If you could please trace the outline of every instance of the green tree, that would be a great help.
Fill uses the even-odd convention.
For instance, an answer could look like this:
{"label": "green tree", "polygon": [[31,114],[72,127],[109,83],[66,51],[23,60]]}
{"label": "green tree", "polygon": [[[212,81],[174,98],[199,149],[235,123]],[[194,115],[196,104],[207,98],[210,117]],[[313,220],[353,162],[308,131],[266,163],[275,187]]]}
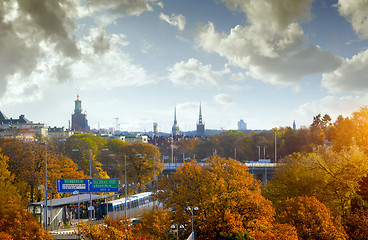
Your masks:
{"label": "green tree", "polygon": [[[92,172],[93,178],[109,178],[108,174],[102,169],[101,158],[108,158],[108,153],[101,150],[106,148],[106,141],[101,137],[95,135],[91,133],[85,133],[83,134],[75,134],[68,138],[65,143],[65,154],[70,158],[78,165],[78,169],[81,170],[88,175],[90,174],[90,161],[92,164]],[[79,151],[73,151],[73,149],[74,149]]]}

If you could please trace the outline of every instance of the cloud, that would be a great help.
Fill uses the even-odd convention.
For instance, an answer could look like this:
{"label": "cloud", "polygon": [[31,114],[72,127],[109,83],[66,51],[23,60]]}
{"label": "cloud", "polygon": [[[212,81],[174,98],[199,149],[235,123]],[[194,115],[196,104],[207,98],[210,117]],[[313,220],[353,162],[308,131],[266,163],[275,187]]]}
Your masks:
{"label": "cloud", "polygon": [[366,106],[368,101],[368,95],[362,96],[345,96],[341,97],[331,96],[327,96],[320,100],[307,103],[304,104],[294,111],[297,119],[303,119],[305,122],[298,124],[306,125],[312,123],[313,117],[319,114],[329,114],[333,120],[337,118],[337,116],[342,115],[346,117],[351,115],[354,111],[358,111],[362,107]]}
{"label": "cloud", "polygon": [[90,16],[97,14],[99,19],[106,23],[111,23],[116,19],[124,16],[128,16],[133,15],[137,16],[141,14],[146,11],[153,11],[152,3],[159,6],[161,5],[155,0],[89,0],[86,5],[87,6],[82,6],[84,14]]}
{"label": "cloud", "polygon": [[310,18],[310,14],[311,4],[313,0],[282,0],[278,1],[270,0],[259,0],[255,1],[249,0],[222,0],[230,10],[239,10],[245,13],[249,22],[253,25],[266,25],[270,26],[274,31],[278,31],[283,30],[286,28],[297,19],[303,20],[307,20]]}
{"label": "cloud", "polygon": [[350,59],[345,59],[339,68],[334,71],[329,73],[323,74],[322,82],[322,86],[326,88],[331,92],[345,92],[362,93],[366,93],[368,89],[368,84],[367,80],[368,72],[368,49],[354,56]]}
{"label": "cloud", "polygon": [[168,23],[173,26],[178,27],[179,30],[182,31],[184,30],[186,22],[186,20],[184,16],[180,14],[178,15],[172,14],[171,17],[162,13],[161,13],[159,17],[162,20]]}
{"label": "cloud", "polygon": [[112,36],[113,35],[107,35],[103,27],[104,26],[102,26],[98,28],[94,28],[90,29],[90,34],[85,38],[91,43],[92,47],[93,45],[94,53],[98,54],[102,54],[109,50],[110,48],[110,43]]}
{"label": "cloud", "polygon": [[229,95],[225,94],[218,94],[214,96],[215,101],[222,105],[226,105],[231,104],[234,102],[232,98]]}
{"label": "cloud", "polygon": [[303,76],[313,74],[327,72],[334,70],[340,65],[341,59],[335,56],[330,52],[324,51],[317,46],[311,45],[305,47],[305,41],[304,34],[300,26],[295,23],[290,24],[285,30],[275,33],[271,27],[253,25],[245,27],[239,25],[232,29],[228,35],[221,33],[217,33],[213,23],[209,22],[206,26],[199,31],[197,37],[197,41],[202,48],[208,52],[214,52],[226,58],[231,64],[248,70],[247,75],[271,84],[294,85],[300,82]]}
{"label": "cloud", "polygon": [[[91,29],[82,25],[78,26],[76,21],[80,18],[92,17],[98,22],[104,22],[97,19],[106,15],[111,20],[128,15],[138,15],[145,11],[151,11],[153,5],[161,5],[155,0],[92,0],[88,1],[72,0],[56,1],[22,0],[0,1],[0,44],[1,48],[0,61],[0,97],[1,103],[6,103],[12,94],[17,94],[17,101],[29,101],[33,91],[35,100],[42,97],[43,86],[47,83],[53,84],[69,82],[70,84],[74,80],[82,81],[79,77],[79,71],[86,82],[91,82],[90,78],[83,74],[90,73],[98,79],[102,80],[113,79],[109,86],[115,83],[119,86],[124,85],[142,85],[154,80],[148,80],[144,68],[133,64],[129,56],[121,50],[127,43],[121,35],[107,34],[103,26]],[[78,39],[76,33],[79,29],[81,33],[87,32],[89,36],[82,36]],[[14,88],[19,85],[19,91]],[[76,69],[77,65],[81,69]]]}
{"label": "cloud", "polygon": [[339,0],[337,4],[333,5],[338,8],[340,15],[347,19],[351,24],[354,30],[359,37],[363,39],[367,39],[368,37],[368,2],[365,0]]}
{"label": "cloud", "polygon": [[223,76],[231,71],[225,66],[224,70],[220,71],[216,71],[212,70],[212,65],[204,65],[196,59],[191,58],[186,62],[182,61],[175,64],[172,67],[168,68],[169,74],[168,78],[175,84],[179,85],[190,86],[202,85],[213,86],[220,86],[223,82]]}

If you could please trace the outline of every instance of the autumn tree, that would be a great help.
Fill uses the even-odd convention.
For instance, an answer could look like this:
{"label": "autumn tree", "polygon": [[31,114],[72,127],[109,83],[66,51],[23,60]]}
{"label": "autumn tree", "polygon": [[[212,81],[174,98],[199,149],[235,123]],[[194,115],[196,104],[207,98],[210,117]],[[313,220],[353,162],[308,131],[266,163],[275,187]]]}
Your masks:
{"label": "autumn tree", "polygon": [[168,236],[168,233],[170,229],[171,225],[172,212],[170,211],[159,209],[155,209],[153,210],[144,212],[140,219],[139,223],[134,226],[134,231],[137,233],[142,233],[146,235],[153,236],[157,239],[160,240],[166,240]]}
{"label": "autumn tree", "polygon": [[1,171],[0,178],[0,202],[2,203],[6,203],[11,202],[17,204],[21,204],[21,197],[19,193],[19,191],[15,183],[14,175],[8,170],[8,157],[5,156],[1,154],[1,148],[0,150],[0,173]]}
{"label": "autumn tree", "polygon": [[[36,200],[40,200],[45,195],[37,188],[41,185],[44,185],[45,175],[45,145],[41,145],[33,142],[22,142],[15,139],[0,139],[0,146],[2,146],[2,153],[8,157],[9,171],[14,175],[14,182],[21,194],[23,202],[32,202]],[[51,145],[47,150],[48,176],[48,187],[53,189],[56,193],[56,178],[84,178],[86,177],[82,171],[78,171],[78,166],[70,159],[60,154],[55,152]]]}
{"label": "autumn tree", "polygon": [[98,240],[102,239],[117,240],[154,240],[154,238],[146,235],[134,233],[133,228],[130,221],[126,219],[117,219],[119,218],[114,219],[105,218],[103,224],[98,225],[93,223],[88,223],[82,222],[79,226],[79,232],[81,239],[90,240]]}
{"label": "autumn tree", "polygon": [[279,217],[279,221],[282,223],[288,223],[292,225],[296,228],[299,239],[311,240],[324,239],[329,240],[344,239],[348,239],[348,238],[338,218],[337,219],[333,217],[330,211],[323,203],[319,202],[316,198],[312,196],[313,197],[301,197],[288,199],[286,202],[286,209]]}
{"label": "autumn tree", "polygon": [[0,235],[1,239],[18,239],[41,240],[51,240],[53,239],[51,235],[41,227],[41,225],[37,222],[31,214],[25,211],[23,207],[10,201],[11,202],[3,202],[0,208]]}
{"label": "autumn tree", "polygon": [[[127,156],[127,174],[128,182],[134,185],[134,190],[136,191],[140,189],[144,190],[147,184],[153,181],[154,175],[157,176],[164,170],[164,166],[161,162],[160,157],[161,155],[158,148],[156,146],[146,143],[138,142],[140,143],[131,144],[124,146],[121,151],[121,156]],[[122,165],[121,172],[124,173],[124,165]],[[123,163],[123,160],[120,161]]]}
{"label": "autumn tree", "polygon": [[368,213],[366,209],[360,208],[359,209],[355,209],[347,214],[344,218],[344,226],[347,234],[349,235],[350,239],[359,240],[364,240],[368,239],[368,230],[367,225],[368,227]]}
{"label": "autumn tree", "polygon": [[[218,157],[214,157],[206,161],[207,165],[202,167],[195,162],[186,163],[180,168],[169,179],[164,179],[160,185],[163,191],[159,191],[159,200],[164,203],[165,208],[171,208],[175,210],[173,221],[177,224],[183,224],[188,236],[191,229],[191,213],[193,213],[193,223],[195,231],[198,233],[198,239],[217,239],[230,233],[235,233],[241,231],[256,239],[267,239],[273,228],[273,222],[275,213],[270,202],[261,196],[260,183],[254,179],[245,166],[239,162],[232,159],[226,159]],[[282,236],[277,236],[281,239],[287,239]]]}
{"label": "autumn tree", "polygon": [[368,158],[358,147],[354,146],[338,152],[332,149],[319,148],[315,149],[313,153],[297,154],[288,157],[282,165],[275,171],[273,179],[269,181],[263,190],[264,196],[272,201],[277,211],[283,211],[285,206],[284,203],[287,198],[295,198],[299,196],[314,196],[326,205],[337,215],[343,215],[350,210],[352,200],[356,196],[360,186],[359,183],[368,171]]}
{"label": "autumn tree", "polygon": [[65,143],[65,154],[70,158],[78,165],[78,169],[89,175],[90,173],[90,161],[92,166],[92,178],[108,178],[108,175],[102,168],[101,158],[107,158],[109,154],[105,151],[100,151],[106,148],[106,141],[101,137],[95,135],[91,133],[85,133],[83,134],[75,134],[68,138]]}

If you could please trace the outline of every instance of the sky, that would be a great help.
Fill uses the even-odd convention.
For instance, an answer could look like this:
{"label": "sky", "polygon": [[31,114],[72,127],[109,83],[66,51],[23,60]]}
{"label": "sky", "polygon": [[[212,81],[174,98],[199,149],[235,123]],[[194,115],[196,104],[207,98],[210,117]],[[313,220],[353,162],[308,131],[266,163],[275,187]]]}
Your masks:
{"label": "sky", "polygon": [[91,128],[116,128],[123,131],[152,131],[153,122],[157,122],[160,131],[169,132],[173,124],[175,107],[180,130],[185,131],[195,130],[201,103],[203,119],[207,129],[237,129],[237,122],[242,118],[249,129],[266,129],[289,126],[295,121],[297,128],[310,125],[317,114],[329,114],[334,121],[339,114],[347,117],[368,104],[368,0],[362,0],[154,0],[2,0],[0,4],[0,110],[9,118],[17,118],[22,114],[35,123],[41,122],[53,127],[68,126],[78,93]]}

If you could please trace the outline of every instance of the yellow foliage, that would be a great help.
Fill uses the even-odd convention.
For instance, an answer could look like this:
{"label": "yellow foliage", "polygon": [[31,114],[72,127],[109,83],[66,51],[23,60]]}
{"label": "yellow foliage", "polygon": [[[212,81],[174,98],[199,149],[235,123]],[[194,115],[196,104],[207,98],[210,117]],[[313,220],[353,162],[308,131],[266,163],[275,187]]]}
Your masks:
{"label": "yellow foliage", "polygon": [[196,162],[192,162],[185,164],[177,170],[175,174],[168,179],[164,179],[160,184],[163,191],[159,191],[159,198],[164,204],[165,208],[171,208],[175,210],[174,223],[183,224],[187,232],[191,227],[191,216],[193,210],[193,225],[198,234],[198,239],[215,239],[222,235],[240,231],[258,239],[263,239],[256,236],[265,236],[272,232],[275,212],[272,207],[271,202],[262,197],[259,182],[253,179],[253,177],[245,166],[239,162],[232,159],[226,159],[218,157],[213,157],[207,161],[205,166],[201,166]]}

